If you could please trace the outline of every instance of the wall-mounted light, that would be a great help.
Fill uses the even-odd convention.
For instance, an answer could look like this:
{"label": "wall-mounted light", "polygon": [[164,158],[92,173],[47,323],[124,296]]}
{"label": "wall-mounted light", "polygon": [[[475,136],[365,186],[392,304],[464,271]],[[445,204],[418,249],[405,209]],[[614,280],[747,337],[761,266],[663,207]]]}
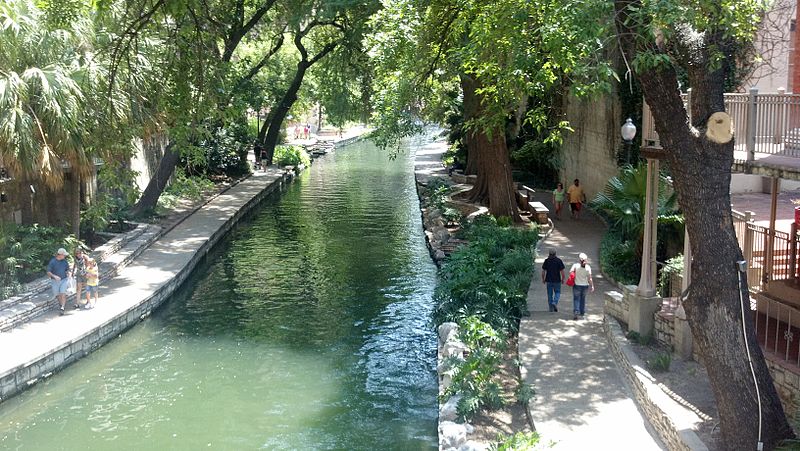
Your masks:
{"label": "wall-mounted light", "polygon": [[621,134],[623,141],[627,144],[631,144],[636,135],[637,129],[633,123],[631,118],[628,118],[621,128]]}

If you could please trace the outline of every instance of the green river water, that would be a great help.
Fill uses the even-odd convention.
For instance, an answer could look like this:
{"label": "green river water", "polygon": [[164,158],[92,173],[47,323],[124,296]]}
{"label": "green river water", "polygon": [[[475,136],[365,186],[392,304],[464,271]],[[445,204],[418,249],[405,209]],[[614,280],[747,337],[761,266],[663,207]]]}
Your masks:
{"label": "green river water", "polygon": [[[271,197],[197,268],[187,283],[163,306],[149,318],[89,356],[28,391],[0,405],[0,449],[46,450],[249,449],[428,449],[436,448],[436,420],[435,335],[429,323],[436,272],[425,247],[413,176],[413,152],[407,150],[392,162],[370,143],[358,143],[335,151],[318,161],[282,194]],[[422,142],[409,142],[411,149]]]}

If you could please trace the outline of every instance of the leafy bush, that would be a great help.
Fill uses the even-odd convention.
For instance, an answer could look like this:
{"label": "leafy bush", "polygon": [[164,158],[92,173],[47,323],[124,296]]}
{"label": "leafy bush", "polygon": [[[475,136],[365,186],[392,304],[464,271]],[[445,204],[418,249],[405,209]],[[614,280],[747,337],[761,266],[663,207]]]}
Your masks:
{"label": "leafy bush", "polygon": [[637,256],[636,247],[636,243],[631,241],[624,241],[617,235],[608,231],[603,237],[600,246],[600,264],[604,273],[619,283],[628,284],[636,284],[640,275],[641,267],[641,258]]}
{"label": "leafy bush", "polygon": [[273,160],[274,164],[281,166],[291,165],[296,167],[302,164],[306,166],[310,165],[310,158],[304,148],[300,146],[288,145],[279,145],[276,146]]}
{"label": "leafy bush", "polygon": [[498,443],[492,445],[490,449],[493,451],[519,451],[535,449],[539,444],[540,438],[537,432],[517,432],[516,434],[503,437],[498,437]]}
{"label": "leafy bush", "polygon": [[658,292],[663,297],[668,297],[680,292],[680,286],[673,286],[679,280],[683,273],[684,260],[683,255],[679,255],[667,261],[665,266],[661,270],[658,279]]}
{"label": "leafy bush", "polygon": [[58,248],[63,247],[70,251],[82,243],[72,235],[66,235],[61,228],[41,226],[36,224],[29,226],[20,226],[5,224],[5,230],[0,239],[0,293],[0,299],[4,299],[17,293],[22,284],[43,276],[47,263]]}
{"label": "leafy bush", "polygon": [[519,321],[526,308],[526,294],[533,270],[532,247],[539,237],[534,231],[500,227],[495,219],[480,217],[469,225],[465,226],[462,233],[469,243],[452,254],[440,272],[440,282],[435,291],[436,308],[434,312],[434,320],[437,324],[446,321],[462,323],[465,318],[475,316],[499,330],[513,332],[518,329]]}
{"label": "leafy bush", "polygon": [[466,359],[451,358],[449,374],[453,380],[441,397],[446,399],[455,394],[460,394],[461,398],[457,405],[457,412],[460,418],[468,419],[484,408],[495,409],[503,407],[502,388],[495,377],[498,371],[506,341],[506,337],[486,323],[481,321],[475,315],[464,319],[462,326],[459,330],[459,337],[467,345],[468,353]]}
{"label": "leafy bush", "polygon": [[176,204],[178,199],[187,199],[197,201],[203,198],[204,193],[214,188],[214,183],[210,180],[201,176],[189,176],[181,169],[176,169],[172,183],[166,189],[159,199],[159,205],[163,207],[170,208]]}
{"label": "leafy bush", "polygon": [[648,359],[647,365],[652,371],[659,372],[668,372],[671,364],[671,353],[667,352],[661,352],[656,355],[649,360]]}

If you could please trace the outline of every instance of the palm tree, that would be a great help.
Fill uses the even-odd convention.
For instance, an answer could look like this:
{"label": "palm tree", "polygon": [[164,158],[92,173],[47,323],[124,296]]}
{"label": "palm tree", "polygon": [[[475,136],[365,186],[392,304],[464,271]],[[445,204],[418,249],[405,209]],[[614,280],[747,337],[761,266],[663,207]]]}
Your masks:
{"label": "palm tree", "polygon": [[[619,175],[610,179],[602,192],[598,193],[590,205],[607,219],[611,231],[618,234],[623,241],[637,241],[637,255],[641,255],[642,243],[644,232],[644,213],[646,196],[647,174],[647,168],[645,162],[635,166],[627,166],[622,168]],[[673,218],[677,213],[677,195],[671,188],[670,183],[666,176],[659,174],[658,209],[659,220]]]}
{"label": "palm tree", "polygon": [[[83,122],[83,87],[78,84],[76,78],[91,48],[92,28],[88,18],[77,18],[64,28],[52,29],[47,26],[44,12],[31,0],[9,0],[0,4],[0,75],[0,158],[11,172],[25,185],[41,183],[52,190],[62,187],[67,169],[73,174],[71,186],[73,193],[79,190],[81,176],[85,177],[92,169],[91,161],[83,145],[85,130]],[[70,215],[73,231],[77,231],[79,217],[79,205],[70,205],[70,210],[78,212]]]}

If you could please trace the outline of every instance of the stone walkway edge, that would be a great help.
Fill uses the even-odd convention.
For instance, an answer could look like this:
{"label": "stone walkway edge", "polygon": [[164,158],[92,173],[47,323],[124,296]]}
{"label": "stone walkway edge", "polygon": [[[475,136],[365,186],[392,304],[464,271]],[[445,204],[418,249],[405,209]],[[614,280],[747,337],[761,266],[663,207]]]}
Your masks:
{"label": "stone walkway edge", "polygon": [[[205,237],[193,230],[176,245],[165,244],[161,252],[191,255],[188,261],[182,262],[172,276],[166,269],[167,277],[161,281],[151,281],[152,290],[133,289],[125,290],[128,277],[118,271],[108,285],[122,285],[115,291],[117,297],[139,296],[136,300],[118,299],[103,295],[107,288],[101,284],[101,298],[97,308],[79,314],[84,317],[79,323],[75,315],[59,316],[57,312],[51,311],[9,331],[0,332],[0,347],[3,351],[0,361],[0,403],[34,385],[92,352],[148,316],[177,290],[196,267],[223,237],[268,196],[282,189],[283,185],[292,179],[294,174],[275,167],[264,172],[258,171],[238,181],[193,209],[177,222],[159,233],[159,238],[146,247],[157,248],[165,237],[198,214],[203,207],[219,211],[218,216],[206,220],[211,228],[216,227],[213,233]],[[334,141],[336,149],[364,138],[361,134]],[[144,265],[152,265],[153,261],[144,261]],[[147,260],[143,254],[136,258]],[[234,199],[238,193],[241,199]]]}
{"label": "stone walkway edge", "polygon": [[697,425],[703,421],[697,414],[679,403],[666,394],[646,369],[645,363],[637,356],[628,343],[620,326],[615,318],[609,315],[605,315],[603,321],[604,330],[614,358],[635,396],[635,400],[651,425],[656,431],[664,444],[671,450],[702,451],[709,451],[707,447],[695,432]]}

